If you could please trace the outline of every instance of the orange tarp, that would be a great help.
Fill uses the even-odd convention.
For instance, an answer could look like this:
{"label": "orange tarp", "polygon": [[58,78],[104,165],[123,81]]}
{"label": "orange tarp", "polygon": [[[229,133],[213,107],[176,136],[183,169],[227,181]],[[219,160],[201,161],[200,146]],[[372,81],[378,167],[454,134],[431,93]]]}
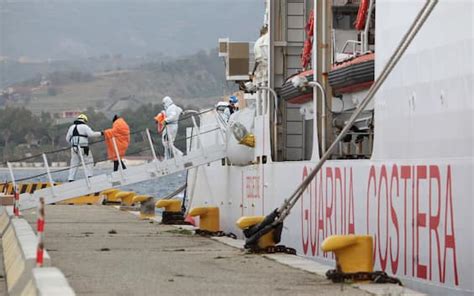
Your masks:
{"label": "orange tarp", "polygon": [[116,142],[118,151],[121,159],[123,158],[129,145],[130,141],[130,130],[128,125],[123,118],[118,118],[113,124],[111,129],[104,130],[105,142],[107,147],[107,151],[108,159],[113,160],[117,160],[117,158],[113,144],[112,137],[114,137]]}

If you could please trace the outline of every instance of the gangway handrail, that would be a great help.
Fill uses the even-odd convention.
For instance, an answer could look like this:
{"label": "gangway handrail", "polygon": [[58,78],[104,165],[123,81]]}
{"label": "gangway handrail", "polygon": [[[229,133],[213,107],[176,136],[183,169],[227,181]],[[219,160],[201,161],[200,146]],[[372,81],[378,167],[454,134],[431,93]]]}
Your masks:
{"label": "gangway handrail", "polygon": [[36,206],[40,196],[44,197],[47,204],[54,203],[67,199],[102,191],[114,187],[130,185],[136,183],[158,178],[167,175],[197,167],[220,160],[226,156],[226,143],[206,146],[203,150],[197,149],[184,156],[176,161],[173,159],[166,159],[158,163],[153,162],[127,168],[124,172],[125,177],[122,181],[118,172],[107,173],[95,176],[89,179],[90,186],[87,186],[86,180],[78,180],[66,183],[56,186],[56,196],[54,196],[48,188],[38,190],[33,193],[25,193],[20,196],[20,209],[28,209]]}
{"label": "gangway handrail", "polygon": [[[44,176],[49,180],[50,186],[40,188],[33,192],[25,192],[20,194],[18,209],[25,209],[37,206],[40,197],[44,197],[47,204],[54,203],[66,199],[89,194],[115,187],[128,185],[149,180],[214,162],[226,157],[227,149],[223,130],[218,121],[202,126],[202,119],[198,124],[196,116],[212,111],[216,112],[214,108],[194,113],[179,119],[182,120],[191,119],[193,132],[188,136],[175,138],[175,143],[184,140],[197,138],[199,145],[193,145],[182,158],[176,156],[171,159],[158,158],[155,148],[153,139],[155,134],[161,134],[157,131],[152,131],[148,129],[130,132],[130,134],[142,133],[143,139],[135,146],[132,153],[126,153],[130,155],[150,150],[154,161],[145,163],[135,166],[131,166],[124,170],[121,165],[122,160],[117,145],[117,139],[128,135],[112,136],[111,141],[121,169],[117,172],[110,172],[88,177],[90,165],[106,160],[109,156],[102,156],[97,159],[89,161],[85,156],[81,148],[78,151],[80,163],[56,170],[51,170],[47,155],[59,151],[65,151],[73,148],[69,147],[46,152],[36,155],[27,157],[28,159],[42,156],[42,167],[44,171],[39,174],[20,179],[15,179],[11,162],[7,161],[10,170],[11,182],[16,185],[20,182]],[[81,166],[83,166],[85,178],[70,182],[56,183],[52,175]],[[212,142],[204,141],[203,134],[216,133],[220,134]],[[92,148],[95,144],[106,141],[102,139],[98,141],[90,141],[88,147]],[[140,149],[145,144],[146,149]],[[14,160],[20,161],[26,158]],[[93,149],[89,150],[91,154]]]}
{"label": "gangway handrail", "polygon": [[[67,151],[71,149],[71,146],[68,146],[57,149],[48,151],[43,151],[40,153],[21,158],[10,160],[5,161],[5,163],[9,169],[11,177],[11,181],[4,182],[7,184],[19,182],[44,176],[48,176],[48,178],[52,184],[55,182],[51,182],[52,178],[49,177],[52,173],[53,174],[82,166],[93,164],[87,163],[81,161],[81,164],[74,166],[69,166],[63,169],[51,171],[49,167],[45,164],[44,165],[46,172],[44,173],[38,174],[15,180],[13,174],[13,168],[10,163],[24,162],[22,161],[42,157],[42,162],[47,164],[47,158],[45,159],[46,155]],[[132,135],[145,132],[144,133],[149,137],[148,141],[151,148],[136,151],[133,153],[127,153],[127,155],[131,155],[143,152],[148,150],[152,150],[153,158],[158,159],[151,138],[152,133],[148,128],[144,130],[138,130],[130,132],[130,135]],[[201,115],[215,110],[215,108],[211,108],[200,111],[196,111],[188,116],[181,117],[179,121],[187,120],[187,119],[195,117],[197,115]],[[184,140],[195,137],[199,137],[199,135],[194,135],[194,134],[188,137],[179,137],[175,139],[175,143]],[[92,146],[98,143],[106,142],[104,138],[99,140],[89,142],[89,146]],[[204,134],[215,131],[219,130],[221,128],[217,128],[212,130],[200,131],[200,134]],[[99,163],[108,159],[101,159],[99,160],[94,160],[93,165],[94,164]],[[128,135],[120,135],[115,137],[128,137]],[[157,131],[155,134],[159,134]]]}
{"label": "gangway handrail", "polygon": [[[31,159],[42,157],[42,154],[51,154],[70,150],[72,146],[65,146],[67,147],[62,147],[58,149],[47,151],[43,151],[40,153],[16,159],[3,161],[5,165],[8,162],[12,163],[16,162],[20,162]],[[186,120],[196,115],[200,115],[213,111],[215,111],[215,108],[209,108],[201,111],[196,111],[196,113],[188,116],[181,117],[178,121],[179,122]],[[98,143],[105,142],[105,139],[99,139],[101,140],[90,141],[89,144],[90,146]],[[131,130],[130,135],[132,135],[146,131],[144,130],[137,130],[136,131],[132,131]],[[124,135],[122,136],[116,136],[119,137],[127,137]],[[188,109],[184,112],[189,111]]]}
{"label": "gangway handrail", "polygon": [[[42,173],[22,178],[15,179],[16,183],[37,178],[47,176],[47,172]],[[54,175],[54,174],[62,172],[67,171],[71,168],[76,168],[82,166],[82,163],[74,166],[68,166],[60,169],[54,170],[50,170],[50,174]],[[150,150],[154,151],[150,148],[155,146],[151,146],[150,147],[135,151],[131,153],[127,153],[128,156],[139,154]],[[175,139],[175,142],[190,139],[198,136],[196,135],[192,135],[188,137],[180,137]],[[221,128],[215,128],[210,130],[202,131],[201,135],[213,132],[218,130]],[[88,165],[100,163],[107,159],[100,160],[91,162],[87,162],[84,164]],[[158,135],[158,132],[148,131],[150,135],[153,134]],[[7,166],[12,163],[17,161],[7,161]],[[14,183],[11,181],[6,181],[3,183],[7,184]],[[67,150],[71,150],[70,146]],[[42,155],[40,153],[37,157]],[[13,177],[11,176],[11,177],[13,181]],[[13,166],[12,169],[13,171]]]}

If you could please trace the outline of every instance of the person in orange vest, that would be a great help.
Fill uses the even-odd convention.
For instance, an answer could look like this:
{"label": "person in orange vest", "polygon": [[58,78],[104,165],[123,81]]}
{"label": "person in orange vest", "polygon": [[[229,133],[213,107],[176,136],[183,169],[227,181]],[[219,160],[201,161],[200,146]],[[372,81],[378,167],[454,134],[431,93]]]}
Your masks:
{"label": "person in orange vest", "polygon": [[[119,167],[119,164],[121,164],[122,168],[126,169],[123,159],[130,142],[130,130],[128,125],[125,120],[117,115],[115,115],[113,119],[113,123],[112,128],[104,131],[105,142],[107,147],[107,151],[108,159],[114,161],[114,171],[117,171]],[[113,140],[114,138],[117,147],[118,153],[118,158],[114,145]],[[120,163],[119,162],[120,158]]]}

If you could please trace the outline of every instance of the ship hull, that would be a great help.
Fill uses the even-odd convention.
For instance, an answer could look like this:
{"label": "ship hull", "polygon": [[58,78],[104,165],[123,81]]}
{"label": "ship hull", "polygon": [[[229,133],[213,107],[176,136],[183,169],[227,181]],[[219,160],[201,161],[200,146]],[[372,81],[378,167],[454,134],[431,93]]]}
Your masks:
{"label": "ship hull", "polygon": [[[472,159],[421,160],[394,160],[374,161],[370,160],[338,161],[328,161],[293,209],[289,217],[285,220],[282,243],[297,249],[298,254],[314,260],[334,265],[334,256],[320,251],[320,245],[325,238],[334,234],[368,234],[374,236],[374,253],[375,269],[385,271],[398,277],[408,286],[432,294],[473,294],[472,270],[474,261],[471,249],[474,230],[472,217],[473,167]],[[240,216],[265,215],[281,205],[291,194],[316,163],[309,162],[294,162],[271,163],[241,167],[235,166],[222,166],[219,162],[199,169],[194,190],[193,206],[204,205],[219,205],[221,213],[221,227],[226,231],[242,234],[235,226],[235,222]],[[193,186],[193,171],[189,176],[189,186]]]}

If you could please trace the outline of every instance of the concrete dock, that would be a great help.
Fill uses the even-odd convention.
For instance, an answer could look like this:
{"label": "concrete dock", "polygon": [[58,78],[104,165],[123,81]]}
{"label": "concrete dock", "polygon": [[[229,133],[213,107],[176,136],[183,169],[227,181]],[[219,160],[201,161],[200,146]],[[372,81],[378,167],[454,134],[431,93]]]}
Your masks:
{"label": "concrete dock", "polygon": [[[241,250],[207,238],[196,236],[172,226],[160,225],[155,222],[142,220],[128,212],[120,211],[113,207],[105,206],[55,206],[46,207],[45,246],[51,257],[52,265],[61,269],[77,295],[266,295],[368,295],[365,292],[346,284],[334,284],[314,274],[286,266],[258,255],[247,254]],[[25,218],[33,225],[37,219],[35,211],[23,212]],[[0,292],[4,287],[4,279],[0,279]]]}

